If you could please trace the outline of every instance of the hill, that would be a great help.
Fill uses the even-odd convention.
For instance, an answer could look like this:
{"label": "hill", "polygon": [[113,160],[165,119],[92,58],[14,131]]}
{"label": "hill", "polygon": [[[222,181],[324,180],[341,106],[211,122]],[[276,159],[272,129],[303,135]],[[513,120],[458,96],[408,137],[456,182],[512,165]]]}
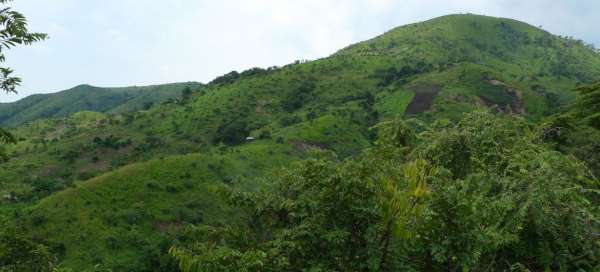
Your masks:
{"label": "hill", "polygon": [[113,115],[93,112],[82,112],[65,117],[39,120],[17,127],[11,131],[21,140],[16,146],[8,147],[14,159],[0,166],[0,194],[15,196],[9,200],[4,199],[0,213],[5,219],[20,222],[23,228],[40,240],[53,246],[67,266],[80,270],[100,262],[119,271],[143,271],[172,264],[162,259],[169,245],[177,242],[184,226],[199,220],[209,223],[235,222],[237,211],[225,209],[215,187],[224,186],[253,190],[262,186],[261,178],[292,162],[309,156],[312,150],[335,153],[339,160],[351,157],[374,145],[375,136],[371,126],[398,116],[418,118],[424,123],[442,119],[459,120],[464,113],[489,106],[499,112],[520,114],[533,123],[557,111],[576,97],[572,89],[600,77],[600,55],[580,41],[558,37],[535,27],[513,20],[473,15],[451,15],[395,29],[371,40],[350,46],[327,58],[266,69],[257,68],[242,72],[232,72],[216,79],[182,102],[157,104],[147,110]]}
{"label": "hill", "polygon": [[182,90],[188,87],[194,90],[200,88],[202,84],[194,82],[138,87],[108,88],[95,87],[88,85],[82,85],[60,92],[49,94],[40,94],[29,96],[16,102],[0,104],[0,125],[5,126],[14,127],[27,122],[45,118],[64,117],[80,111],[93,111],[109,113],[118,113],[131,112],[141,110],[155,103],[161,103],[171,99],[180,98]]}

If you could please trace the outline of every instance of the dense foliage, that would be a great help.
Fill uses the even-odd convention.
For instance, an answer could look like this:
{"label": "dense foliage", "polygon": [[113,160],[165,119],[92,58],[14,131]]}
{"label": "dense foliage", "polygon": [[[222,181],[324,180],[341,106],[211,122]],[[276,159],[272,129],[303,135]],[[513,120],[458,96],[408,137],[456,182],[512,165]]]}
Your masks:
{"label": "dense foliage", "polygon": [[[6,106],[20,110],[6,123],[22,124],[10,130],[18,144],[6,147],[11,160],[0,165],[0,225],[18,227],[26,238],[46,247],[61,270],[176,271],[176,255],[184,268],[265,270],[269,269],[362,270],[486,270],[519,269],[588,270],[598,263],[590,230],[597,233],[594,216],[596,180],[583,166],[598,173],[598,130],[590,126],[593,114],[586,85],[600,76],[600,55],[577,40],[558,37],[537,28],[512,20],[472,15],[447,16],[395,29],[377,38],[348,47],[327,58],[277,67],[231,72],[198,89],[181,84],[152,87],[105,89],[82,85],[54,96],[37,96]],[[319,151],[320,158],[289,165],[310,157],[313,150]],[[579,96],[578,109],[562,109]],[[494,114],[479,111],[464,118],[463,114],[489,107]],[[571,90],[580,85],[585,95]]]}
{"label": "dense foliage", "polygon": [[2,229],[0,232],[0,271],[5,272],[49,272],[52,268],[54,259],[47,247],[33,241],[28,237],[16,230],[12,229]]}
{"label": "dense foliage", "polygon": [[598,269],[600,264],[600,248],[595,237],[600,229],[597,221],[600,189],[598,182],[581,162],[552,150],[544,144],[535,128],[520,118],[496,116],[487,112],[473,112],[456,124],[441,120],[429,126],[418,123],[395,121],[380,125],[381,134],[376,146],[356,158],[341,162],[324,159],[314,159],[301,163],[275,178],[267,189],[254,193],[227,190],[230,203],[247,211],[246,224],[242,226],[200,226],[190,228],[186,245],[174,247],[170,253],[179,260],[182,271],[458,271],[506,271],[516,267],[539,271],[544,270],[569,271]]}
{"label": "dense foliage", "polygon": [[551,117],[546,120],[543,125],[545,128],[543,135],[545,141],[552,144],[554,148],[564,153],[572,154],[581,160],[585,161],[596,177],[600,177],[600,83],[593,84],[580,87],[576,90],[581,94],[574,103],[562,112]]}
{"label": "dense foliage", "polygon": [[[18,45],[28,45],[46,39],[48,35],[41,33],[35,33],[29,32],[26,19],[24,15],[14,10],[10,7],[4,6],[12,0],[0,0],[0,64],[6,60],[5,54],[7,50]],[[7,92],[16,92],[16,87],[20,85],[22,79],[12,76],[13,70],[7,67],[0,67],[0,90]],[[9,143],[15,143],[14,137],[0,127],[0,162],[5,161],[7,156],[4,150],[4,144]]]}

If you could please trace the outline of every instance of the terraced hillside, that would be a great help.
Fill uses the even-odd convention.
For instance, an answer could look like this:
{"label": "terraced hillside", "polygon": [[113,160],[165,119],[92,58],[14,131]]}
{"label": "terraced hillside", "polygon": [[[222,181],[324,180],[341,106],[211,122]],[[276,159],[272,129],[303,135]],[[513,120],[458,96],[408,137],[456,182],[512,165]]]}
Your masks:
{"label": "terraced hillside", "polygon": [[40,240],[53,246],[66,266],[79,270],[100,263],[119,271],[167,270],[173,265],[164,255],[169,246],[176,242],[183,226],[201,221],[210,223],[235,222],[238,211],[223,208],[218,188],[224,185],[253,190],[261,186],[261,177],[310,154],[313,149],[335,153],[340,160],[371,146],[374,139],[371,127],[380,121],[399,116],[415,117],[427,122],[444,118],[456,120],[464,113],[482,107],[495,107],[498,111],[518,113],[534,122],[553,113],[574,98],[573,88],[600,78],[600,55],[579,41],[561,38],[527,24],[512,20],[474,15],[452,15],[398,28],[371,40],[353,45],[327,58],[267,69],[252,69],[241,73],[233,72],[218,78],[183,101],[155,105],[147,110],[113,115],[90,112],[83,112],[61,118],[39,120],[15,128],[13,132],[21,141],[9,149],[14,159],[0,166],[0,193],[7,196],[0,211],[6,220],[16,222]]}

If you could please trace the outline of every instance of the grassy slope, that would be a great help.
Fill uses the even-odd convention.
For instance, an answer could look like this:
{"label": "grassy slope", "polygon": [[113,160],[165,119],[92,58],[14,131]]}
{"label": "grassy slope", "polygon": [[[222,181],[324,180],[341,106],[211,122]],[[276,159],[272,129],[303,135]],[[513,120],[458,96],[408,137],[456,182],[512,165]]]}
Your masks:
{"label": "grassy slope", "polygon": [[58,93],[33,95],[13,103],[4,103],[0,104],[0,124],[4,126],[15,126],[38,119],[67,116],[74,113],[85,110],[102,112],[119,113],[141,110],[144,104],[149,102],[156,103],[161,103],[171,98],[176,98],[180,96],[183,89],[188,86],[193,89],[201,88],[201,84],[193,82],[187,83],[179,83],[140,87],[110,88],[102,88],[86,85],[82,85]]}
{"label": "grassy slope", "polygon": [[[185,208],[185,203],[198,200],[202,204],[183,213],[204,212],[206,221],[235,220],[235,216],[219,212],[219,199],[208,190],[215,184],[243,175],[252,180],[295,159],[303,157],[307,148],[330,149],[343,157],[351,155],[370,145],[370,125],[380,120],[402,114],[414,98],[430,85],[440,87],[431,109],[417,115],[423,119],[456,118],[462,113],[487,103],[508,104],[516,101],[505,90],[517,89],[526,114],[535,120],[552,111],[551,98],[565,104],[573,95],[569,90],[579,82],[585,82],[600,75],[600,57],[577,42],[558,38],[538,29],[516,21],[478,16],[448,16],[395,29],[378,38],[346,48],[329,58],[241,76],[225,83],[209,85],[186,104],[163,104],[146,111],[113,116],[85,112],[66,118],[38,121],[16,129],[15,133],[25,139],[12,149],[15,159],[1,166],[0,193],[15,191],[20,195],[30,196],[25,203],[4,205],[5,213],[16,208],[23,208],[24,219],[31,232],[52,242],[65,244],[67,265],[80,268],[102,260],[126,271],[125,264],[145,265],[150,255],[147,250],[173,238],[156,227],[161,222],[184,224],[197,220],[192,216],[177,218],[175,210]],[[37,202],[36,197],[45,195],[35,191],[35,179],[59,179],[66,188],[84,172],[107,173]],[[271,135],[260,141],[227,148],[216,143],[226,127],[242,127],[246,136]],[[117,150],[92,146],[93,138],[111,136],[132,140],[131,145]],[[134,237],[141,236],[143,241],[126,236],[132,229],[128,216],[134,206],[145,214],[136,223]],[[389,77],[380,71],[398,70],[407,66],[416,72],[401,76],[396,72]],[[70,151],[77,153],[75,161],[67,161],[61,158]],[[108,236],[115,236],[118,245],[114,250],[109,248]],[[183,189],[170,194],[165,187],[172,183]],[[290,108],[288,101],[300,97],[302,103]],[[159,137],[158,145],[148,145],[148,137]],[[119,168],[123,165],[160,158],[164,159]],[[301,86],[307,82],[315,86],[308,91]],[[149,180],[156,181],[161,189],[148,185]],[[189,181],[198,185],[187,189],[184,183]],[[43,218],[35,227],[31,218]],[[491,80],[502,81],[504,86],[493,85]],[[77,237],[80,229],[87,237]],[[219,169],[222,158],[225,166]]]}
{"label": "grassy slope", "polygon": [[93,263],[103,263],[123,271],[152,267],[151,262],[157,259],[161,246],[168,245],[173,242],[169,235],[181,228],[186,222],[230,223],[236,219],[235,212],[224,209],[216,191],[216,185],[234,185],[266,173],[271,169],[290,159],[288,146],[256,142],[238,149],[209,155],[194,154],[168,157],[139,164],[133,164],[82,183],[77,183],[74,188],[63,191],[41,201],[32,209],[30,217],[39,221],[33,231],[38,237],[51,237],[51,241],[66,248],[66,265],[72,267],[86,267]]}
{"label": "grassy slope", "polygon": [[[435,66],[454,65],[465,62],[478,65],[483,71],[494,73],[493,77],[506,83],[522,92],[526,111],[536,119],[552,110],[544,101],[549,94],[556,95],[558,100],[563,103],[573,98],[573,94],[567,91],[573,88],[577,82],[590,82],[600,77],[600,59],[596,53],[585,46],[579,41],[560,38],[527,24],[514,20],[472,15],[450,15],[424,22],[397,28],[369,41],[353,45],[337,53],[342,56],[362,56],[374,58],[385,56],[413,62],[431,63]],[[490,86],[479,86],[476,95],[487,91]],[[474,89],[473,83],[479,84],[481,82],[466,82],[460,79]]]}

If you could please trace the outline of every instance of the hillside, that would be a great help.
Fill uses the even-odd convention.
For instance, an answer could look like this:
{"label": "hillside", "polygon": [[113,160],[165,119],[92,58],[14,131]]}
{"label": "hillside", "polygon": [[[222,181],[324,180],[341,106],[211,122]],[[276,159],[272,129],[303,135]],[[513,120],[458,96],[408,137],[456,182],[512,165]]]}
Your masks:
{"label": "hillside", "polygon": [[109,88],[103,88],[86,85],[81,85],[70,89],[55,93],[49,94],[40,94],[29,96],[16,102],[0,104],[0,125],[5,126],[14,127],[27,122],[45,118],[64,117],[80,111],[94,111],[108,113],[120,113],[138,111],[155,103],[161,103],[171,99],[179,98],[183,89],[188,87],[194,90],[200,88],[202,84],[194,82],[187,83],[179,83],[139,87]]}
{"label": "hillside", "polygon": [[[534,123],[557,111],[576,97],[573,88],[600,78],[600,55],[579,41],[558,37],[532,26],[513,20],[473,15],[451,15],[395,29],[371,40],[350,46],[327,58],[267,69],[252,69],[241,73],[233,72],[218,78],[179,103],[157,103],[147,110],[112,115],[94,112],[82,112],[65,117],[39,120],[16,127],[12,131],[21,141],[8,149],[14,159],[0,166],[0,195],[13,194],[15,199],[4,200],[0,213],[5,219],[18,221],[35,237],[55,247],[67,265],[80,270],[93,264],[102,263],[119,271],[143,271],[170,265],[162,256],[187,224],[200,221],[210,223],[235,222],[237,211],[224,208],[216,190],[221,185],[249,190],[260,188],[262,177],[292,162],[309,156],[313,149],[335,153],[338,159],[349,158],[373,146],[375,136],[371,126],[394,117],[414,117],[426,123],[441,119],[458,120],[467,112],[482,108],[492,108],[496,111],[519,114]],[[116,104],[104,110],[86,109],[111,113],[127,112]]]}

